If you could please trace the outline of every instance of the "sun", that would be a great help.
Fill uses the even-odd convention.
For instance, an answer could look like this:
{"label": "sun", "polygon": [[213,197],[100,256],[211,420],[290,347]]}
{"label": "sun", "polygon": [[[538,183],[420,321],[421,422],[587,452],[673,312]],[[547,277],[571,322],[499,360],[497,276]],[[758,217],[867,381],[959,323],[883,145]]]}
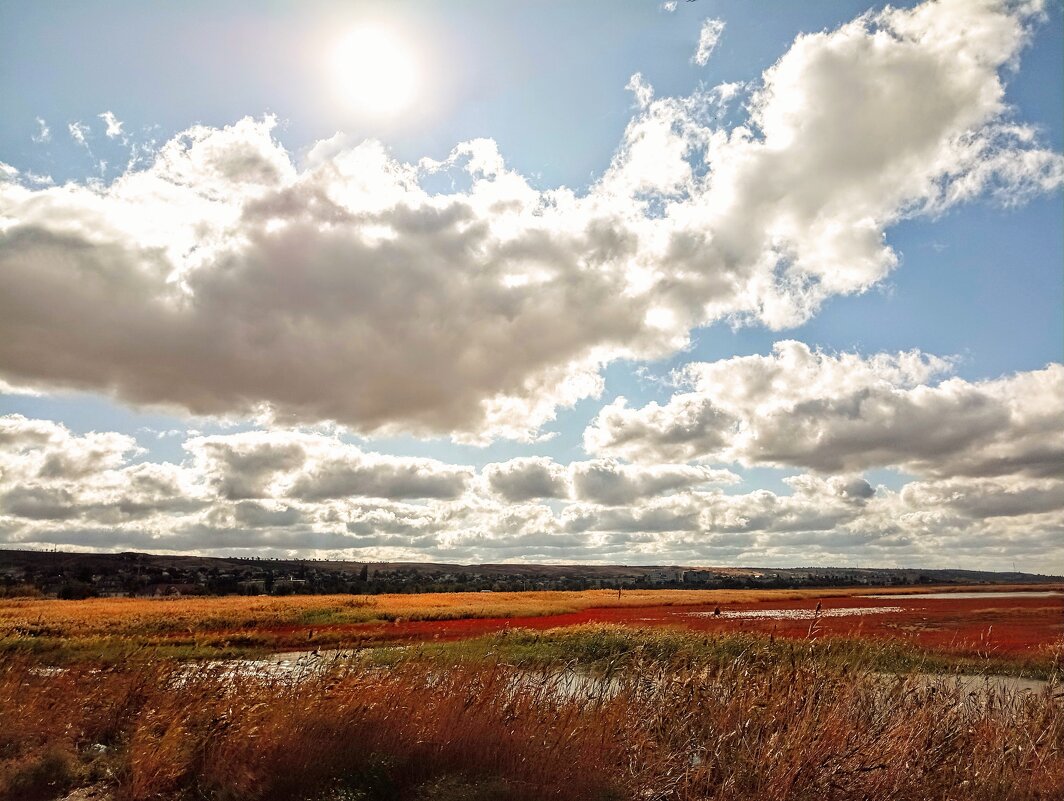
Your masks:
{"label": "sun", "polygon": [[390,116],[406,108],[414,99],[418,84],[417,65],[413,54],[404,42],[387,29],[373,26],[363,26],[351,31],[337,43],[333,52],[332,69],[340,93],[358,113],[376,116]]}

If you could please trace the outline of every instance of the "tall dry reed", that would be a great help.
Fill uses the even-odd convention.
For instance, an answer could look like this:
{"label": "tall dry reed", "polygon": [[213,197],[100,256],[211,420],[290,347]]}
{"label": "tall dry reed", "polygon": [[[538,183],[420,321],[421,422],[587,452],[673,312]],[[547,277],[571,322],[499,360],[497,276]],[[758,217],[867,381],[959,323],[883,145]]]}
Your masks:
{"label": "tall dry reed", "polygon": [[633,659],[607,662],[593,677],[574,663],[534,667],[495,660],[457,665],[412,658],[384,667],[350,659],[279,672],[275,667],[140,661],[133,665],[51,671],[17,658],[0,663],[0,799],[56,799],[69,787],[101,782],[115,801],[185,798],[334,801],[424,799],[691,799],[777,800],[808,799],[923,801],[1061,798],[1064,785],[1064,698],[1058,685],[1033,694],[843,669],[829,669],[794,650],[788,660],[751,649],[724,661]]}

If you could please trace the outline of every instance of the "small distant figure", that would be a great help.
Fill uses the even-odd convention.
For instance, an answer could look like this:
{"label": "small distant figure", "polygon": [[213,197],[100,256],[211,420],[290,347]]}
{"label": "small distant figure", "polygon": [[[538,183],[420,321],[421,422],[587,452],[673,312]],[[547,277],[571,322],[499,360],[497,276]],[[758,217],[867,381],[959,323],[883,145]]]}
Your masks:
{"label": "small distant figure", "polygon": [[719,606],[716,606],[713,611],[713,616],[716,617],[720,617],[721,615],[721,610]]}
{"label": "small distant figure", "polygon": [[622,596],[622,590],[620,586],[618,586],[617,591],[617,596],[619,600]]}
{"label": "small distant figure", "polygon": [[818,599],[818,601],[815,608],[815,614],[818,615],[821,613],[822,605],[821,607],[821,603]]}

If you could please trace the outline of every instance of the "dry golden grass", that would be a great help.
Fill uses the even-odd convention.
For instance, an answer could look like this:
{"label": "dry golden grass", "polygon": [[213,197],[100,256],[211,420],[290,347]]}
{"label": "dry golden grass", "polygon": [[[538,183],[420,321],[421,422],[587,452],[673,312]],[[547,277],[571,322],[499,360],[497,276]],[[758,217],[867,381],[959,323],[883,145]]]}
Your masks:
{"label": "dry golden grass", "polygon": [[1019,695],[994,689],[974,694],[956,685],[877,675],[857,665],[827,669],[799,642],[785,646],[744,640],[727,659],[649,658],[654,640],[642,644],[631,630],[613,630],[605,635],[630,639],[633,647],[623,664],[607,659],[603,673],[573,685],[574,661],[532,666],[491,660],[451,666],[414,657],[384,668],[358,662],[331,663],[302,675],[236,671],[220,665],[159,662],[48,672],[21,658],[0,659],[0,798],[33,801],[57,797],[69,787],[103,781],[114,801],[186,798],[252,801],[455,801],[645,799],[760,801],[888,799],[895,801],[1059,801],[1064,783],[1064,712],[1058,684],[1038,694]]}
{"label": "dry golden grass", "polygon": [[173,634],[254,629],[314,624],[325,625],[359,624],[377,621],[539,616],[574,612],[593,607],[632,607],[637,606],[750,602],[850,594],[841,590],[794,591],[786,590],[693,591],[649,590],[623,592],[619,599],[616,591],[598,590],[579,592],[526,592],[403,594],[364,596],[342,595],[266,597],[196,597],[172,599],[125,598],[60,601],[48,599],[0,599],[0,635],[35,631],[38,635],[71,638]]}

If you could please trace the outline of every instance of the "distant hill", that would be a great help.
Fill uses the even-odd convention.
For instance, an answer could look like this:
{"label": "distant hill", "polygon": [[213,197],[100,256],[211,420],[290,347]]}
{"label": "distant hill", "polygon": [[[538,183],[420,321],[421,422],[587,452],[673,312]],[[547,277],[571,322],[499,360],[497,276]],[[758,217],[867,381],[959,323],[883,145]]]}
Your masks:
{"label": "distant hill", "polygon": [[714,588],[942,585],[957,584],[1035,584],[1064,582],[1064,577],[1016,572],[973,571],[956,569],[816,567],[777,568],[662,565],[658,566],[554,564],[459,564],[408,562],[369,562],[116,553],[47,552],[24,550],[0,550],[0,591],[9,595],[30,591],[65,598],[135,595],[166,595],[419,592],[506,590],[566,590],[608,587]]}

